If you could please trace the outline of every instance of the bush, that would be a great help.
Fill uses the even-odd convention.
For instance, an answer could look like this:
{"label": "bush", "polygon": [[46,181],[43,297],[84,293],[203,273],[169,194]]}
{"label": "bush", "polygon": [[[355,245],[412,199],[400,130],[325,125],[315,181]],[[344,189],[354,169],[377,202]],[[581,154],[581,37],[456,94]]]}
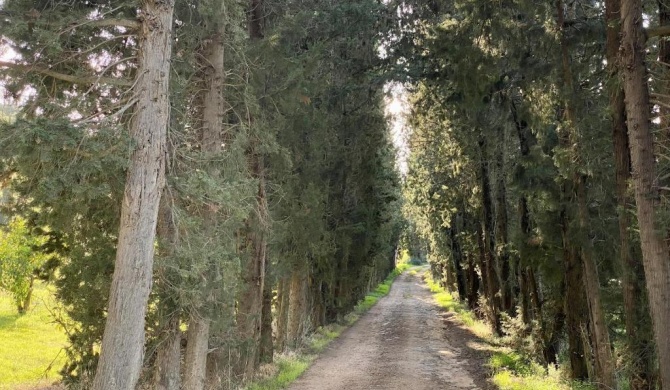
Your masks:
{"label": "bush", "polygon": [[24,219],[14,218],[10,222],[6,229],[0,229],[0,287],[10,293],[20,314],[24,314],[30,305],[36,272],[46,263],[49,257],[36,249],[48,242],[48,238],[44,236],[31,234]]}

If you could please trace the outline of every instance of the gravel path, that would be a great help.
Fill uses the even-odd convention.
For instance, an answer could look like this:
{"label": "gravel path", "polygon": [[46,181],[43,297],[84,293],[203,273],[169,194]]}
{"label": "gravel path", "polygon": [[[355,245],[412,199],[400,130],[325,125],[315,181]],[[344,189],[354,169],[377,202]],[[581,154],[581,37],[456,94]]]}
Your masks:
{"label": "gravel path", "polygon": [[367,313],[330,345],[306,372],[288,390],[365,390],[369,389],[428,390],[472,390],[489,388],[486,378],[487,369],[483,365],[486,360],[485,347],[468,331],[459,326],[449,313],[445,313],[435,304],[431,294],[419,276],[407,272],[395,280],[389,295],[383,298]]}

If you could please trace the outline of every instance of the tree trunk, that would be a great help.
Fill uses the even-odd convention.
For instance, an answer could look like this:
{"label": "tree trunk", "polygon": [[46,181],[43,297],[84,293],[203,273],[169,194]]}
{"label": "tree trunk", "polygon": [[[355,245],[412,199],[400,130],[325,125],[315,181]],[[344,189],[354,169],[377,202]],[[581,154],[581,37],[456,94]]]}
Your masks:
{"label": "tree trunk", "polygon": [[495,225],[488,165],[488,157],[486,139],[480,134],[479,144],[481,156],[480,157],[480,177],[482,188],[483,237],[484,249],[484,262],[482,272],[487,281],[489,308],[491,319],[491,325],[493,329],[498,335],[502,335],[502,326],[500,316],[500,310],[501,306],[500,301],[497,273],[495,269],[495,240],[494,227]]}
{"label": "tree trunk", "polygon": [[[247,155],[249,167],[253,177],[258,180],[258,188],[256,198],[256,207],[247,221],[247,248],[251,254],[242,270],[242,289],[238,303],[238,310],[236,318],[239,341],[241,342],[236,370],[238,375],[244,380],[251,377],[259,361],[258,349],[261,331],[261,322],[263,303],[263,295],[267,246],[266,233],[269,220],[265,186],[265,173],[264,160],[259,148],[259,142],[257,138],[252,140]],[[249,17],[249,36],[252,41],[262,39],[262,0],[250,0],[248,13]],[[249,113],[249,123],[254,123],[253,119]]]}
{"label": "tree trunk", "polygon": [[278,288],[277,319],[277,326],[276,347],[279,352],[283,352],[286,346],[286,340],[288,329],[289,307],[289,299],[290,283],[286,277],[280,279]]}
{"label": "tree trunk", "polygon": [[[265,236],[262,232],[251,231],[246,234],[251,252],[243,271],[242,280],[242,290],[238,302],[238,309],[236,317],[238,334],[240,345],[238,360],[237,372],[244,380],[251,375],[257,364],[258,354],[258,345],[260,337],[263,293],[266,246],[264,237],[257,237],[260,235]],[[265,201],[265,195],[257,195],[257,201]],[[267,206],[257,206],[261,209]],[[258,225],[254,221],[252,225]]]}
{"label": "tree trunk", "polygon": [[660,192],[656,181],[658,176],[654,152],[653,135],[650,128],[650,105],[648,85],[648,77],[644,60],[645,52],[645,35],[642,25],[642,9],[640,0],[623,0],[621,4],[622,32],[622,41],[620,55],[624,78],[624,88],[632,167],[643,261],[652,320],[659,361],[659,371],[662,383],[667,387],[670,383],[670,307],[670,254],[666,237],[667,232],[663,231],[656,218],[655,214],[660,202]]}
{"label": "tree trunk", "polygon": [[299,346],[304,332],[304,326],[306,307],[306,291],[307,279],[304,271],[300,270],[294,270],[291,277],[289,300],[289,308],[287,332],[287,343],[289,348],[295,348]]}
{"label": "tree trunk", "polygon": [[495,190],[495,234],[497,247],[496,249],[498,264],[500,280],[501,309],[510,315],[514,314],[515,305],[510,284],[510,277],[511,271],[509,250],[507,198],[505,160],[506,130],[501,129],[503,135],[502,140],[502,144],[496,148]]}
{"label": "tree trunk", "polygon": [[[593,254],[590,227],[590,222],[586,189],[586,176],[579,172],[579,168],[575,166],[573,176],[573,183],[576,194],[580,232],[582,239],[580,255],[582,261],[583,279],[589,310],[590,322],[592,326],[593,346],[595,350],[595,360],[596,374],[599,389],[608,390],[616,387],[614,372],[614,362],[600,294],[600,286],[597,267]],[[576,105],[572,96],[576,93],[573,82],[573,77],[567,43],[564,33],[564,13],[562,0],[558,0],[556,4],[557,10],[557,23],[560,30],[560,39],[563,73],[563,84],[568,95],[565,101],[565,117],[566,133],[562,138],[568,140],[569,144],[563,146],[572,148],[573,160],[578,164],[582,161],[580,151],[575,149],[579,142],[579,137],[576,125]]]}
{"label": "tree trunk", "polygon": [[271,363],[273,360],[273,343],[272,324],[273,320],[272,313],[273,289],[273,284],[269,275],[270,262],[266,260],[265,267],[265,277],[263,289],[263,296],[261,316],[261,332],[259,350],[259,361],[262,363]]}
{"label": "tree trunk", "polygon": [[[623,273],[622,277],[626,335],[629,353],[631,354],[629,383],[632,390],[642,390],[650,388],[652,360],[653,355],[645,351],[645,345],[648,340],[643,340],[645,333],[643,324],[647,322],[639,301],[642,294],[641,287],[644,283],[644,275],[639,275],[641,268],[640,262],[633,254],[630,242],[630,211],[627,205],[633,203],[628,196],[628,183],[631,177],[631,167],[628,137],[628,130],[626,124],[624,94],[623,88],[617,82],[611,90],[609,106],[611,115],[616,179],[616,189],[619,235],[619,258]],[[607,32],[607,60],[610,73],[610,77],[617,78],[619,74],[617,66],[620,43],[620,0],[607,0],[605,13]],[[661,51],[670,54],[670,47],[664,39],[660,44],[662,47]],[[660,1],[658,7],[665,7]]]}
{"label": "tree trunk", "polygon": [[[200,132],[200,148],[205,160],[216,158],[222,151],[223,135],[224,129],[223,125],[226,106],[224,94],[225,75],[224,46],[225,26],[223,22],[208,39],[208,44],[203,48],[201,54],[204,59],[200,77],[203,87],[199,98],[201,127]],[[192,308],[195,312],[190,315],[184,374],[184,390],[202,390],[207,382],[216,383],[220,377],[219,373],[207,369],[207,362],[209,353],[210,323],[211,298],[207,298],[200,308]],[[204,220],[205,234],[214,238],[215,234],[216,216],[210,209],[219,207],[213,204],[207,204],[202,216]],[[205,274],[201,288],[203,297],[208,297],[211,287],[208,282],[215,279],[215,275]],[[220,178],[220,168],[208,160],[206,170],[212,178]],[[207,270],[213,270],[217,268],[217,264],[207,264]],[[218,362],[210,362],[210,366],[218,367]],[[216,359],[221,355],[212,355],[209,359]],[[217,11],[223,16],[223,9]]]}
{"label": "tree trunk", "polygon": [[205,385],[207,370],[207,358],[209,347],[210,321],[208,318],[202,318],[196,314],[190,316],[187,337],[187,346],[184,361],[184,371],[183,390],[202,390]]}
{"label": "tree trunk", "polygon": [[463,268],[463,258],[464,256],[462,248],[460,244],[458,233],[459,221],[460,217],[452,219],[452,226],[448,229],[450,236],[452,255],[456,276],[456,282],[459,299],[464,300],[467,296],[465,276]]}
{"label": "tree trunk", "polygon": [[34,276],[32,274],[30,277],[28,290],[26,294],[23,298],[24,299],[20,300],[17,306],[18,313],[21,315],[25,314],[29,309],[31,304],[33,291],[34,280]]}
{"label": "tree trunk", "polygon": [[581,336],[582,320],[586,315],[586,304],[584,294],[584,285],[582,279],[582,273],[578,257],[576,251],[572,246],[568,238],[568,221],[565,209],[561,213],[561,225],[563,246],[564,280],[565,285],[564,289],[565,293],[563,302],[568,340],[568,349],[571,371],[571,379],[583,381],[588,379],[588,370],[586,362],[586,358]]}
{"label": "tree trunk", "polygon": [[614,364],[608,330],[601,301],[599,275],[593,253],[589,227],[589,221],[585,185],[585,177],[580,174],[576,185],[578,206],[579,210],[580,232],[585,238],[581,252],[583,271],[583,278],[590,314],[590,318],[593,331],[595,354],[595,363],[598,381],[598,388],[604,390],[616,389],[616,382],[614,374]]}
{"label": "tree trunk", "polygon": [[160,197],[165,179],[166,142],[169,113],[169,102],[168,93],[172,42],[173,0],[144,0],[142,4],[142,32],[138,37],[138,67],[136,85],[137,102],[130,126],[130,133],[135,143],[128,170],[122,206],[115,264],[110,293],[108,312],[99,361],[92,388],[96,390],[109,389],[133,390],[137,384],[143,362],[145,315],[151,286],[155,236]]}
{"label": "tree trunk", "polygon": [[156,361],[156,367],[154,381],[154,388],[157,390],[180,390],[181,382],[180,372],[181,356],[181,331],[179,328],[180,324],[178,316],[173,316],[167,323],[168,328],[164,333],[162,342],[158,349]]}

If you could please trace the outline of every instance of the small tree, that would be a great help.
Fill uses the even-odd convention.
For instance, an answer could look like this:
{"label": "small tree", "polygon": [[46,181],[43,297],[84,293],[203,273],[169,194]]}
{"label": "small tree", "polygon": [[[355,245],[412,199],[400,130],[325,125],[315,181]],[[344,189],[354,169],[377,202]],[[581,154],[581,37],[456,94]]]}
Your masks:
{"label": "small tree", "polygon": [[49,255],[43,253],[36,249],[48,242],[47,236],[31,234],[25,220],[20,218],[13,218],[5,229],[0,229],[0,288],[7,291],[12,295],[19,313],[23,314],[28,310],[31,300],[34,280],[36,276],[36,270],[43,266],[48,259]]}

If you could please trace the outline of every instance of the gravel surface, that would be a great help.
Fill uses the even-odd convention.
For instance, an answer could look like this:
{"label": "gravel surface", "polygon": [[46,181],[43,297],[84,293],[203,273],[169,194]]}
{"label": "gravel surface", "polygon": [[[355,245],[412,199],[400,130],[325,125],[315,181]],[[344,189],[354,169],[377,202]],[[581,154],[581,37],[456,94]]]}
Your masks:
{"label": "gravel surface", "polygon": [[306,372],[290,386],[288,390],[347,390],[382,389],[415,390],[483,390],[491,388],[487,380],[487,369],[484,365],[487,358],[486,345],[457,323],[450,313],[444,313],[435,303],[430,292],[419,276],[406,272],[395,281],[388,296],[384,297],[367,313],[330,345]]}

